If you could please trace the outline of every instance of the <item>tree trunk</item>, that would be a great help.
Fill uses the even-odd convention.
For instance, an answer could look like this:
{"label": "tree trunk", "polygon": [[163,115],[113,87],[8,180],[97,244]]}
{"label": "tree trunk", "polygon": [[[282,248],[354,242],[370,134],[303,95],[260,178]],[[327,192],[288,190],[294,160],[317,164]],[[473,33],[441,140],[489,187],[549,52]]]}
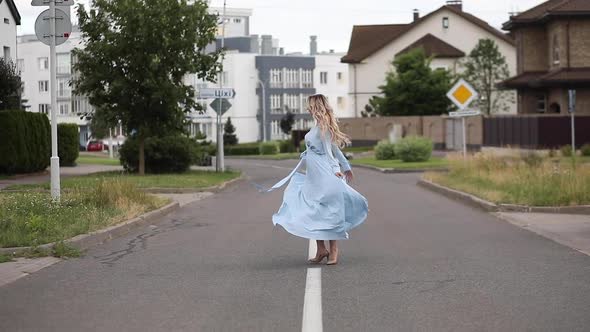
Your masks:
{"label": "tree trunk", "polygon": [[145,139],[144,137],[140,135],[139,140],[139,175],[141,175],[141,176],[145,175],[145,154],[144,150],[145,144]]}

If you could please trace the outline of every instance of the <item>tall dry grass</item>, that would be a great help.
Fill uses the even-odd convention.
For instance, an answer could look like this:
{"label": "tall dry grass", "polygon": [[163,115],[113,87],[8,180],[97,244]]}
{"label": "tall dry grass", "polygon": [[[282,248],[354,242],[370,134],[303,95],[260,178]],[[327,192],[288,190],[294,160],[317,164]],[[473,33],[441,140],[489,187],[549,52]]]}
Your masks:
{"label": "tall dry grass", "polygon": [[425,174],[426,179],[463,191],[468,192],[494,202],[501,203],[520,204],[534,206],[565,206],[590,204],[590,166],[582,163],[575,168],[571,162],[554,160],[533,154],[524,155],[520,158],[516,157],[501,157],[487,153],[479,153],[465,159],[460,155],[449,155],[450,172],[446,174]]}

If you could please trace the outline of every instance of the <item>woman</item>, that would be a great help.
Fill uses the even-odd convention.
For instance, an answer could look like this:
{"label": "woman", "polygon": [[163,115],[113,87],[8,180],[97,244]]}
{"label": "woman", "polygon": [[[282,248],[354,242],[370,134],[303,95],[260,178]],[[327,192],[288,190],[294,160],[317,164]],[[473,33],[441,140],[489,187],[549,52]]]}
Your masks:
{"label": "woman", "polygon": [[[350,143],[347,136],[340,131],[332,109],[329,105],[326,97],[320,94],[309,97],[308,102],[308,110],[317,124],[305,136],[306,151],[302,153],[301,160],[292,173],[269,190],[277,189],[290,180],[289,184],[285,190],[282,204],[278,212],[272,216],[274,225],[280,225],[291,234],[317,241],[317,251],[314,259],[309,259],[311,263],[321,263],[325,257],[329,266],[337,263],[339,251],[337,241],[349,238],[348,231],[362,223],[366,219],[368,211],[368,204],[366,199],[346,183],[353,180],[353,174],[350,165],[338,147]],[[305,162],[306,168],[306,174],[297,172]],[[330,250],[326,249],[324,240],[329,240]]]}

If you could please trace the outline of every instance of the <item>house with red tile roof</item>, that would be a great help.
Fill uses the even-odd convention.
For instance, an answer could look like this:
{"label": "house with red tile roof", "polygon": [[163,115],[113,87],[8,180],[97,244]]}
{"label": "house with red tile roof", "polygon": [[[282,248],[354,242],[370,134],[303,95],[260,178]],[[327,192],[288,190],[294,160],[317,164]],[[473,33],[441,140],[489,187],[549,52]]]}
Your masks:
{"label": "house with red tile roof", "polygon": [[[514,39],[509,35],[491,26],[486,22],[471,14],[464,11],[462,1],[455,0],[422,17],[415,9],[413,22],[405,24],[367,25],[354,25],[348,51],[341,61],[349,64],[349,103],[353,109],[353,113],[358,117],[373,96],[380,95],[379,87],[385,82],[386,73],[392,69],[391,63],[394,57],[416,48],[422,48],[432,59],[431,67],[435,69],[442,68],[458,74],[462,71],[461,60],[465,58],[477,44],[480,39],[487,38],[494,40],[505,57],[511,74],[516,73],[516,49]],[[516,105],[513,101],[509,106],[509,112],[516,113]]]}
{"label": "house with red tile roof", "polygon": [[590,0],[550,0],[510,18],[502,27],[515,37],[517,48],[517,74],[499,86],[509,89],[518,89],[518,113],[524,114],[547,113],[567,114],[569,105],[569,90],[576,90],[576,113],[581,114],[590,114]]}

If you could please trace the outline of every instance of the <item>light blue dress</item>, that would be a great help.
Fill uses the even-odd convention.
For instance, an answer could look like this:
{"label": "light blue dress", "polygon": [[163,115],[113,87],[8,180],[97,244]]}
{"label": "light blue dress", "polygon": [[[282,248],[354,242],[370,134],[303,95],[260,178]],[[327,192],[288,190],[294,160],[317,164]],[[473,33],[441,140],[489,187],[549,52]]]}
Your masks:
{"label": "light blue dress", "polygon": [[[280,225],[291,234],[308,239],[321,240],[341,240],[349,238],[349,231],[364,222],[368,213],[368,202],[364,197],[346,183],[344,179],[338,177],[334,174],[340,171],[344,172],[351,169],[350,165],[341,151],[331,140],[331,136],[328,131],[323,136],[319,127],[315,126],[305,136],[306,151],[302,153],[300,162],[288,176],[273,186],[269,191],[279,188],[289,181],[288,185],[284,192],[283,201],[277,213],[273,214],[273,225]],[[305,175],[299,171],[305,163],[306,169]]]}

